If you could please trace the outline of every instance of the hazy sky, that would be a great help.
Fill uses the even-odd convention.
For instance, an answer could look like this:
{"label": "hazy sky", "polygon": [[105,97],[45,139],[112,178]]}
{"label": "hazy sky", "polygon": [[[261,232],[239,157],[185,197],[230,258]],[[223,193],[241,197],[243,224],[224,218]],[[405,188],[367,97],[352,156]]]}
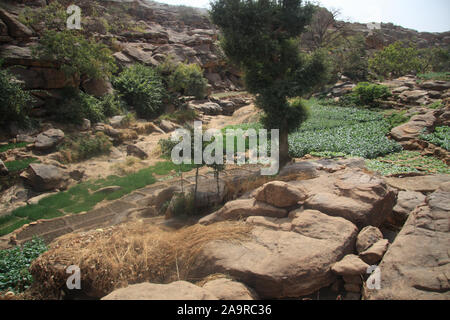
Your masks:
{"label": "hazy sky", "polygon": [[[328,8],[336,8],[342,11],[341,20],[366,23],[369,22],[391,22],[398,25],[420,31],[439,32],[450,31],[450,0],[318,0],[322,5]],[[160,2],[177,5],[184,5],[207,8],[209,4],[210,0],[157,0]]]}

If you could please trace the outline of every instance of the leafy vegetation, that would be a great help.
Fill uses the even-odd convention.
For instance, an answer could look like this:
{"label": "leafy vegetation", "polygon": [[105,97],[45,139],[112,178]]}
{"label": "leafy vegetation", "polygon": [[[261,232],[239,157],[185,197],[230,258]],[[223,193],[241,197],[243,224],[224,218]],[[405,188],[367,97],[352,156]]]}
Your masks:
{"label": "leafy vegetation", "polygon": [[99,122],[105,119],[104,103],[96,98],[85,93],[77,89],[71,87],[67,87],[62,90],[63,101],[54,101],[52,107],[55,110],[59,111],[54,113],[57,120],[63,122],[80,124],[85,117],[94,123]]}
{"label": "leafy vegetation", "polygon": [[450,170],[448,166],[441,160],[431,157],[422,156],[420,152],[408,151],[402,151],[402,152],[389,155],[388,156],[366,161],[366,165],[369,170],[378,172],[385,176],[398,174],[417,173],[434,174],[438,173],[449,174]]}
{"label": "leafy vegetation", "polygon": [[450,127],[446,126],[442,126],[444,127],[436,127],[434,132],[430,134],[421,134],[420,137],[422,139],[432,143],[433,144],[441,147],[447,150],[448,151],[450,151]]}
{"label": "leafy vegetation", "polygon": [[5,250],[0,250],[0,292],[12,291],[16,293],[26,290],[32,283],[33,279],[29,271],[29,267],[34,260],[47,250],[47,248],[43,240],[35,237],[34,239],[26,243],[22,246],[18,246],[14,248]]}
{"label": "leafy vegetation", "polygon": [[392,95],[387,86],[369,83],[367,82],[361,82],[353,90],[359,101],[363,105],[375,106],[377,100],[389,98]]}
{"label": "leafy vegetation", "polygon": [[422,80],[435,80],[450,81],[450,72],[430,72],[426,73],[418,74],[417,77]]}
{"label": "leafy vegetation", "polygon": [[192,121],[194,121],[198,116],[196,111],[192,109],[179,109],[174,112],[165,114],[158,119],[163,120],[168,120],[181,124]]}
{"label": "leafy vegetation", "polygon": [[397,143],[389,140],[386,136],[390,129],[389,123],[383,119],[382,115],[378,113],[366,110],[361,110],[354,108],[345,108],[320,105],[316,100],[309,101],[311,113],[310,118],[293,133],[289,137],[289,142],[290,152],[293,157],[302,157],[311,152],[339,152],[354,156],[358,156],[366,158],[374,158],[394,152],[401,151],[401,146]]}
{"label": "leafy vegetation", "polygon": [[386,120],[389,124],[391,129],[401,125],[409,121],[411,117],[406,115],[406,110],[402,110],[404,111],[396,111],[390,112],[384,116]]}
{"label": "leafy vegetation", "polygon": [[163,100],[167,95],[166,89],[163,84],[161,76],[152,68],[140,64],[136,64],[129,68],[124,70],[118,77],[113,80],[113,83],[117,90],[119,90],[128,106],[134,108],[139,117],[150,119],[156,117],[162,112]]}
{"label": "leafy vegetation", "polygon": [[194,96],[198,99],[203,99],[207,94],[207,86],[208,82],[203,75],[203,71],[199,65],[195,64],[189,64],[179,63],[170,75],[168,79],[168,84],[169,90],[177,92],[187,96]]}
{"label": "leafy vegetation", "polygon": [[65,162],[71,163],[72,162],[77,162],[91,158],[100,155],[109,153],[112,146],[112,144],[109,139],[103,132],[98,132],[93,136],[85,134],[70,138],[65,140],[64,144],[60,146],[59,150]]}
{"label": "leafy vegetation", "polygon": [[[9,123],[12,121],[16,121],[22,125],[26,126],[31,103],[33,100],[29,92],[23,90],[22,85],[6,70],[0,69],[0,125],[4,125]],[[0,68],[2,63],[0,60]]]}
{"label": "leafy vegetation", "polygon": [[373,57],[369,59],[369,70],[378,77],[391,78],[399,77],[408,74],[424,73],[427,69],[428,65],[427,61],[416,47],[411,44],[406,44],[398,41],[375,53]]}
{"label": "leafy vegetation", "polygon": [[73,77],[77,78],[83,75],[93,79],[102,79],[110,77],[117,69],[112,53],[107,46],[93,39],[87,39],[82,35],[78,34],[76,30],[67,30],[61,31],[47,30],[41,37],[38,45],[34,50],[35,55],[40,59],[58,61],[61,65],[61,69],[65,72],[68,77]]}

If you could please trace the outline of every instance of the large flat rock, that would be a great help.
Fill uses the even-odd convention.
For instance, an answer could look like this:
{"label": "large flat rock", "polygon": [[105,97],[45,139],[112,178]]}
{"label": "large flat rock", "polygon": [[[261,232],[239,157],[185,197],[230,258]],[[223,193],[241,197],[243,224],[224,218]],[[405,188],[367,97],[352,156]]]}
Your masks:
{"label": "large flat rock", "polygon": [[191,276],[200,278],[210,274],[221,273],[227,274],[254,289],[261,298],[284,298],[305,296],[333,283],[336,277],[331,271],[331,266],[348,253],[353,251],[358,229],[354,224],[340,217],[331,217],[317,211],[308,210],[304,211],[299,210],[290,213],[290,218],[250,217],[247,221],[255,226],[251,233],[251,240],[242,243],[219,241],[213,241],[205,245],[191,270]]}
{"label": "large flat rock", "polygon": [[386,182],[392,187],[404,191],[421,192],[426,193],[433,192],[440,188],[444,184],[450,182],[450,175],[431,175],[429,176],[420,176],[400,178],[393,177],[385,178]]}
{"label": "large flat rock", "polygon": [[416,208],[410,215],[404,227],[385,255],[379,266],[381,273],[381,290],[365,290],[364,294],[367,299],[378,300],[392,299],[427,300],[433,300],[437,299],[446,300],[450,299],[450,250],[450,192],[438,191],[426,198],[427,204]]}

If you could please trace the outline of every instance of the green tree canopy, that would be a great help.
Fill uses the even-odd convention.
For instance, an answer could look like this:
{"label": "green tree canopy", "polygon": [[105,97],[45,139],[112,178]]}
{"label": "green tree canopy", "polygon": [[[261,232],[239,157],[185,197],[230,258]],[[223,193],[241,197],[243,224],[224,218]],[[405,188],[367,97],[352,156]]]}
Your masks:
{"label": "green tree canopy", "polygon": [[267,128],[275,128],[280,129],[280,162],[284,165],[288,160],[288,133],[296,129],[302,121],[306,119],[307,112],[302,104],[289,104],[288,99],[292,97],[301,96],[309,92],[322,81],[326,73],[326,69],[321,52],[312,55],[300,54],[297,38],[303,33],[310,22],[314,11],[314,6],[308,3],[304,4],[302,0],[216,0],[211,3],[211,16],[213,23],[219,26],[222,32],[222,46],[225,53],[232,62],[241,67],[245,75],[244,79],[248,91],[257,95],[257,106],[265,112],[264,123]]}

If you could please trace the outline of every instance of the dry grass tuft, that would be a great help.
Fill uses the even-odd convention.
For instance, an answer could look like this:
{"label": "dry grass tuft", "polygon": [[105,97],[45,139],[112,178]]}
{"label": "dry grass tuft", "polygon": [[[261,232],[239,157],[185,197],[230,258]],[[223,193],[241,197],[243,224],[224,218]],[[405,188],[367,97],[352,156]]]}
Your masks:
{"label": "dry grass tuft", "polygon": [[208,226],[196,225],[177,230],[165,230],[158,226],[146,224],[140,221],[109,228],[104,230],[91,231],[85,234],[69,234],[58,239],[51,245],[50,250],[39,257],[31,266],[31,272],[35,280],[33,287],[51,297],[57,297],[61,289],[65,287],[68,276],[65,272],[66,266],[75,265],[81,268],[82,288],[84,293],[94,297],[102,297],[117,288],[131,284],[149,281],[155,283],[167,283],[178,280],[189,280],[189,269],[205,244],[215,240],[232,241],[241,241],[248,237],[251,227],[241,222],[222,222]]}

